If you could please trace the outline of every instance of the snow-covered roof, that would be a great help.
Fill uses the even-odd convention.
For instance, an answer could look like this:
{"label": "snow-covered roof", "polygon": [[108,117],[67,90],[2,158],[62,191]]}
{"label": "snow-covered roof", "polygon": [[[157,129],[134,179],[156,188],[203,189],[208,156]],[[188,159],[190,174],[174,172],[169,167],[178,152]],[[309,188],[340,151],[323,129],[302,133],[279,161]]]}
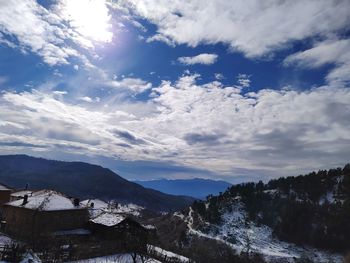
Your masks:
{"label": "snow-covered roof", "polygon": [[124,204],[126,205],[119,204],[117,209],[116,207],[116,211],[120,213],[123,213],[135,216],[140,216],[140,212],[145,208],[140,206],[139,206],[135,204],[129,203],[131,204]]}
{"label": "snow-covered roof", "polygon": [[161,256],[166,256],[166,258],[171,260],[176,260],[176,262],[181,262],[185,263],[190,262],[190,259],[181,255],[174,253],[173,252],[162,249],[162,248],[151,245],[147,245],[149,251],[150,250],[156,252],[156,254],[163,255]]}
{"label": "snow-covered roof", "polygon": [[11,206],[22,207],[30,209],[36,209],[45,211],[66,210],[82,208],[79,206],[74,206],[73,201],[62,194],[51,190],[42,190],[32,193],[32,195],[28,197],[27,203],[23,204],[23,199],[18,200],[7,203],[7,205]]}
{"label": "snow-covered roof", "polygon": [[92,203],[94,204],[94,209],[103,209],[108,208],[108,203],[105,202],[101,200],[97,199],[89,199],[85,200],[79,203],[81,204],[81,205],[85,207],[90,208]]}
{"label": "snow-covered roof", "polygon": [[114,226],[122,222],[126,217],[122,215],[113,213],[103,212],[105,213],[102,213],[96,217],[90,220],[91,221],[94,223],[103,225],[108,226]]}
{"label": "snow-covered roof", "polygon": [[34,193],[33,192],[32,190],[21,190],[19,191],[18,191],[11,193],[11,196],[14,197],[23,197],[25,195],[30,196]]}
{"label": "snow-covered roof", "polygon": [[13,190],[11,189],[5,185],[4,184],[0,184],[0,191],[4,191]]}

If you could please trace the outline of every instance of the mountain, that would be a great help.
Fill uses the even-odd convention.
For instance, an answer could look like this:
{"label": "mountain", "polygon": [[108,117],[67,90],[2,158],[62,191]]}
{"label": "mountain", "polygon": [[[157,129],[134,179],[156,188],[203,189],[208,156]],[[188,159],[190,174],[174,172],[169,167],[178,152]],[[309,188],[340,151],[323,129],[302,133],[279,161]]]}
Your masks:
{"label": "mountain", "polygon": [[109,200],[114,199],[120,202],[127,203],[134,203],[148,208],[153,210],[162,211],[179,210],[191,204],[195,200],[190,197],[168,195],[155,190],[145,188],[135,183],[129,181],[121,177],[112,171],[103,167],[81,162],[68,162],[49,160],[22,155],[4,155],[0,157],[0,182],[16,188],[24,188],[28,183],[30,188],[37,189],[47,188],[63,192],[68,195],[83,198],[98,198],[104,200]]}
{"label": "mountain", "polygon": [[215,195],[226,190],[231,184],[227,182],[223,181],[218,181],[206,179],[197,178],[193,179],[179,179],[171,180],[163,179],[147,181],[133,181],[145,187],[157,190],[166,193],[174,195],[179,195],[190,196],[194,197],[198,199],[203,199],[210,194]]}
{"label": "mountain", "polygon": [[[205,200],[197,200],[188,209],[158,218],[153,219],[151,223],[156,225],[160,236],[165,247],[172,247],[174,251],[182,251],[182,254],[200,262],[220,256],[216,252],[208,249],[208,242],[219,250],[226,251],[228,247],[233,248],[238,253],[260,254],[267,262],[343,262],[343,255],[350,252],[350,163],[343,168],[324,170],[294,177],[280,178],[269,182],[247,183],[232,186],[224,192],[216,196],[210,196]],[[222,258],[222,262],[232,262],[232,255]],[[259,259],[250,262],[263,262]]]}

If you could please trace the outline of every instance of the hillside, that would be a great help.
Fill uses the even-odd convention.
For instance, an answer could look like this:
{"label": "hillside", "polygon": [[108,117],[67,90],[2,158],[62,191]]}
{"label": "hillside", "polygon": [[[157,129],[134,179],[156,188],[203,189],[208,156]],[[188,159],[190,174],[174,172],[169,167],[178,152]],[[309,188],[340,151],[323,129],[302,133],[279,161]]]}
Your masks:
{"label": "hillside", "polygon": [[348,240],[350,233],[350,165],[346,165],[343,169],[339,168],[326,171],[313,172],[307,175],[303,176],[283,178],[273,180],[266,184],[261,182],[244,184],[233,186],[221,195],[209,198],[206,205],[204,202],[197,202],[192,206],[199,214],[209,222],[219,224],[224,220],[223,214],[231,208],[232,200],[239,199],[239,203],[243,205],[248,217],[250,221],[269,226],[272,230],[274,235],[283,240],[300,245],[309,245],[325,249],[329,249],[337,251],[345,251],[350,250],[350,244]]}
{"label": "hillside", "polygon": [[163,211],[178,210],[190,205],[194,199],[189,197],[168,195],[155,190],[145,188],[137,184],[124,179],[110,170],[99,166],[81,162],[68,162],[48,160],[40,158],[36,158],[23,155],[4,155],[0,157],[0,182],[16,188],[24,188],[28,183],[30,188],[37,189],[45,188],[52,189],[63,192],[69,195],[84,198],[97,198],[105,200],[115,199],[120,202],[133,203],[143,206],[153,210]]}
{"label": "hillside", "polygon": [[272,262],[343,262],[343,255],[350,252],[350,244],[348,238],[350,234],[350,164],[345,167],[323,171],[313,172],[309,174],[272,180],[266,184],[262,182],[256,183],[247,183],[233,186],[218,196],[209,196],[207,200],[197,201],[188,209],[158,219],[154,219],[152,223],[156,225],[164,244],[180,251],[186,251],[185,255],[191,257],[194,249],[201,245],[200,255],[204,258],[216,257],[215,253],[203,248],[203,243],[213,242],[223,250],[228,246],[232,248],[239,253],[255,253],[262,254],[265,260]]}
{"label": "hillside", "polygon": [[170,180],[164,179],[145,181],[133,181],[145,187],[157,190],[168,194],[177,195],[191,196],[199,199],[203,199],[210,194],[215,195],[219,194],[219,193],[224,191],[232,185],[229,182],[212,180],[209,179],[196,178],[192,179],[178,179]]}

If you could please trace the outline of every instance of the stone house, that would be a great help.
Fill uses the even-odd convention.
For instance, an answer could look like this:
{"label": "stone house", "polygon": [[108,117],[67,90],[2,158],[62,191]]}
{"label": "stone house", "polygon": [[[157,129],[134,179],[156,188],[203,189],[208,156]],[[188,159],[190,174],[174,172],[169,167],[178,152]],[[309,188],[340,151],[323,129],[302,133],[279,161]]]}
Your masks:
{"label": "stone house", "polygon": [[126,215],[116,213],[104,212],[91,219],[90,220],[89,228],[94,235],[104,240],[113,240],[114,244],[119,244],[119,247],[125,250],[144,249],[150,236],[150,231],[145,227],[131,217]]}
{"label": "stone house", "polygon": [[12,189],[9,187],[3,184],[0,184],[0,205],[1,205],[10,201],[10,197],[12,192]]}
{"label": "stone house", "polygon": [[38,236],[45,235],[58,231],[69,230],[84,228],[88,222],[89,216],[87,209],[79,205],[79,200],[72,200],[60,193],[50,190],[40,190],[32,193],[29,197],[26,193],[23,197],[5,204],[2,206],[3,214],[3,220],[5,223],[5,232],[19,238],[34,238]]}

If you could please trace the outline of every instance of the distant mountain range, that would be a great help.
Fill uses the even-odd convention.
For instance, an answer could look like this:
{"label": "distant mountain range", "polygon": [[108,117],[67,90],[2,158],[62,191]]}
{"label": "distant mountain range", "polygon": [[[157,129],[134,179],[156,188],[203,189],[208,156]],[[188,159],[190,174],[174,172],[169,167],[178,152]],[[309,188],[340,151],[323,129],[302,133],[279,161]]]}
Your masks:
{"label": "distant mountain range", "polygon": [[219,194],[220,192],[224,192],[228,187],[233,186],[229,183],[224,181],[219,181],[207,179],[196,178],[194,179],[180,179],[170,180],[164,179],[145,181],[133,181],[145,187],[157,190],[168,194],[177,195],[191,196],[199,199],[203,199],[210,194],[215,195]]}
{"label": "distant mountain range", "polygon": [[0,157],[0,182],[15,188],[24,188],[28,183],[30,188],[37,189],[51,189],[59,191],[71,196],[83,198],[98,198],[104,200],[109,200],[113,199],[120,202],[133,203],[146,207],[152,210],[163,211],[181,210],[189,205],[195,200],[191,197],[170,195],[151,189],[147,189],[135,183],[129,181],[121,177],[112,171],[103,167],[81,162],[68,162],[49,160],[22,155],[4,155]]}

